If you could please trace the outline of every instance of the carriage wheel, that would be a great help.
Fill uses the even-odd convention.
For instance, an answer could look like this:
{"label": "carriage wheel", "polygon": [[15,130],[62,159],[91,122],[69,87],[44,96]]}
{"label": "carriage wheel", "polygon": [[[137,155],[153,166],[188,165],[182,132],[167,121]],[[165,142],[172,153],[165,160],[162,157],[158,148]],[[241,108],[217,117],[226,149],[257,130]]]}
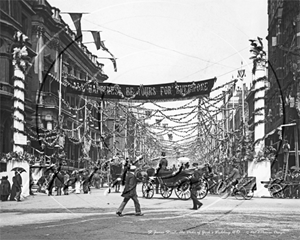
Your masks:
{"label": "carriage wheel", "polygon": [[190,183],[188,182],[184,182],[186,183],[181,184],[179,187],[175,188],[175,193],[179,199],[186,200],[190,199],[191,195],[191,193],[189,189],[190,187]]}
{"label": "carriage wheel", "polygon": [[283,198],[283,190],[281,185],[276,183],[274,184],[272,184],[269,189],[270,193],[273,198]]}
{"label": "carriage wheel", "polygon": [[222,188],[224,187],[225,183],[224,181],[221,181],[217,183],[216,190],[216,194],[219,195],[220,195],[222,191],[220,190],[224,190]]}
{"label": "carriage wheel", "polygon": [[243,187],[238,188],[240,189],[236,189],[235,195],[234,193],[236,199],[241,200],[242,200],[246,199],[247,193],[246,189]]}
{"label": "carriage wheel", "polygon": [[199,190],[197,190],[197,195],[199,199],[202,199],[206,197],[208,193],[208,184],[206,180],[202,180],[201,185],[201,189]]}
{"label": "carriage wheel", "polygon": [[172,190],[172,188],[165,185],[161,185],[160,192],[163,198],[169,198],[171,196],[173,188]]}
{"label": "carriage wheel", "polygon": [[150,182],[144,182],[142,186],[142,190],[143,196],[144,197],[148,199],[152,198],[154,194],[154,188],[152,183]]}
{"label": "carriage wheel", "polygon": [[244,196],[245,200],[249,200],[253,198],[254,194],[254,192],[251,188],[249,191],[246,191]]}

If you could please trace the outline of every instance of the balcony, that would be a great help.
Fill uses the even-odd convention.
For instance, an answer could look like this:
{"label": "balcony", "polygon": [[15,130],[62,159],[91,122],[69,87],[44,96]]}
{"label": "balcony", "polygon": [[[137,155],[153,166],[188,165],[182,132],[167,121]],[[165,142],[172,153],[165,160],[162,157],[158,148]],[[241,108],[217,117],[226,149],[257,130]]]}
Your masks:
{"label": "balcony", "polygon": [[[59,100],[58,96],[50,92],[40,92],[40,96],[39,97],[39,93],[37,90],[36,97],[36,102],[39,106],[40,107],[56,109],[58,110],[59,106]],[[69,116],[73,116],[72,115],[68,108],[63,104],[62,105],[62,112],[67,115]]]}
{"label": "balcony", "polygon": [[36,100],[37,104],[42,105],[44,105],[46,107],[58,107],[58,97],[52,93],[50,92],[40,92],[40,97],[38,92],[37,91]]}

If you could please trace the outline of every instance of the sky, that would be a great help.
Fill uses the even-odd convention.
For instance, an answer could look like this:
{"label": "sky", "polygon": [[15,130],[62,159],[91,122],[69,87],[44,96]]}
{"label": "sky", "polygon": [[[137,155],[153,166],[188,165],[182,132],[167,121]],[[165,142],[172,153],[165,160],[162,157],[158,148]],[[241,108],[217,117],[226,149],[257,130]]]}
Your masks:
{"label": "sky", "polygon": [[[93,41],[91,33],[83,32],[83,41],[91,52],[99,57],[98,61],[104,64],[104,71],[109,77],[108,82],[123,84],[155,84],[176,82],[192,82],[217,77],[216,87],[223,84],[237,77],[237,71],[243,67],[246,71],[245,81],[248,86],[252,78],[251,72],[252,64],[251,60],[249,39],[255,39],[259,36],[263,38],[266,44],[267,28],[267,1],[259,0],[140,0],[85,0],[47,0],[51,5],[57,7],[63,12],[85,12],[82,18],[82,30],[94,30],[101,31],[101,40],[105,40],[105,45],[116,58],[118,71],[114,72],[113,63],[109,60],[100,58],[111,57],[108,53],[102,50],[97,51]],[[68,14],[61,14],[64,21],[75,31],[74,24]]]}

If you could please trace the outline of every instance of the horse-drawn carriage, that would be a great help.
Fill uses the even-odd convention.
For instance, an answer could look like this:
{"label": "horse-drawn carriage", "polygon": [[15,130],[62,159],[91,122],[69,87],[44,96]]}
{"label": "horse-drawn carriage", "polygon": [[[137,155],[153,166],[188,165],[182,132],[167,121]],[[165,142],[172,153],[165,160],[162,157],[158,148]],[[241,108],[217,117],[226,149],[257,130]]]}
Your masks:
{"label": "horse-drawn carriage", "polygon": [[[186,200],[190,199],[191,195],[190,190],[190,180],[195,170],[196,169],[181,170],[180,168],[177,172],[175,171],[164,169],[166,170],[161,170],[156,174],[152,171],[150,171],[154,174],[148,174],[151,172],[147,169],[147,174],[144,174],[142,188],[143,197],[144,197],[149,199],[153,197],[156,190],[155,185],[159,184],[159,189],[158,187],[159,192],[163,198],[169,198],[172,194],[174,190],[176,195],[179,199]],[[207,195],[208,189],[208,185],[206,181],[201,177],[200,182],[201,180],[201,189],[197,190],[199,198],[203,198]]]}

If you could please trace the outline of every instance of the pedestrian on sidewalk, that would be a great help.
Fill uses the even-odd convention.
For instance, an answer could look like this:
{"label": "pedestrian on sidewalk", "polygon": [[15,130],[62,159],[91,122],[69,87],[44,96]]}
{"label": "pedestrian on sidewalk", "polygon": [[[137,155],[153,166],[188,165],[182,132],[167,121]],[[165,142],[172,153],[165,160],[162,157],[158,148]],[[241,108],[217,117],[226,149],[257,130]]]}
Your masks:
{"label": "pedestrian on sidewalk", "polygon": [[201,175],[199,171],[200,170],[195,170],[193,174],[190,179],[190,184],[191,198],[193,202],[193,205],[192,210],[196,210],[200,208],[203,204],[197,199],[197,191],[201,189]]}
{"label": "pedestrian on sidewalk", "polygon": [[8,179],[8,176],[2,176],[0,187],[0,200],[3,201],[7,201],[9,196],[11,192],[11,187],[10,183]]}
{"label": "pedestrian on sidewalk", "polygon": [[20,198],[22,190],[22,179],[19,172],[17,171],[15,171],[15,175],[12,180],[13,181],[11,193],[10,197],[10,201],[20,201]]}
{"label": "pedestrian on sidewalk", "polygon": [[126,205],[130,199],[132,199],[134,203],[135,207],[136,216],[143,216],[143,213],[142,215],[140,205],[139,203],[137,194],[136,189],[137,183],[137,179],[134,173],[137,166],[131,165],[128,170],[126,174],[125,182],[125,186],[123,192],[121,196],[124,197],[123,201],[118,209],[116,213],[118,216],[122,216],[122,213]]}

